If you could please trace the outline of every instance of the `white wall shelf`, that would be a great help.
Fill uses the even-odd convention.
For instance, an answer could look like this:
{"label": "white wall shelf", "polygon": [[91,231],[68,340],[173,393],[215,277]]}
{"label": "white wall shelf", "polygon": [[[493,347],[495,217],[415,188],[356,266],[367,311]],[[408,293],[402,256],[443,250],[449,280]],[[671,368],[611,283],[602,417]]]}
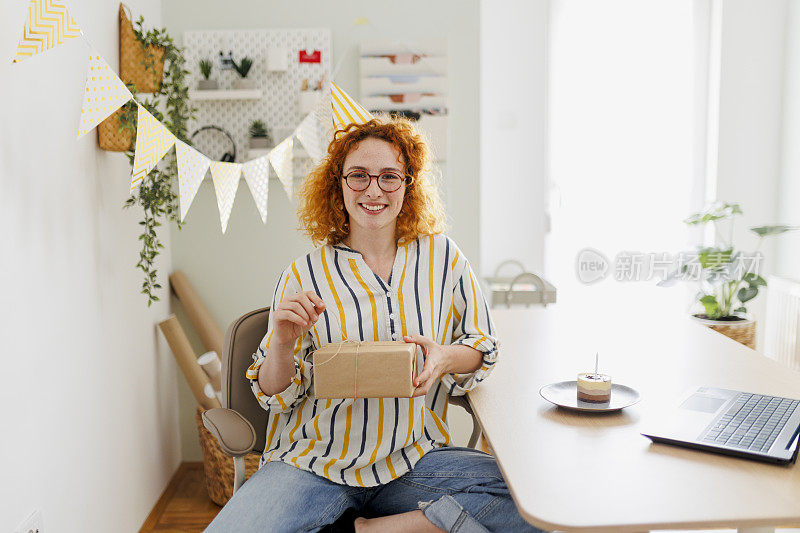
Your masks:
{"label": "white wall shelf", "polygon": [[262,95],[260,90],[189,90],[189,100],[255,100],[260,99]]}
{"label": "white wall shelf", "polygon": [[359,103],[371,112],[382,112],[405,111],[419,114],[417,125],[422,132],[426,133],[435,161],[445,161],[447,156],[448,110],[448,46],[446,37],[413,42],[376,40],[362,42],[360,48],[360,96]]}

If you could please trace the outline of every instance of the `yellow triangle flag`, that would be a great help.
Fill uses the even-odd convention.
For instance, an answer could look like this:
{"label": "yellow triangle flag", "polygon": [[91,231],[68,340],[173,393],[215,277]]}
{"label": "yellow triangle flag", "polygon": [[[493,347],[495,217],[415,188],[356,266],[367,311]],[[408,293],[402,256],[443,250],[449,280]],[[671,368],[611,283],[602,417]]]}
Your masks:
{"label": "yellow triangle flag", "polygon": [[64,2],[60,0],[30,0],[28,4],[28,14],[13,62],[17,62],[47,50],[63,43],[68,39],[81,36],[81,31],[74,19],[69,13]]}
{"label": "yellow triangle flag", "polygon": [[83,136],[133,97],[123,82],[100,55],[92,48],[88,64],[83,106],[81,112],[81,120],[78,137]]}
{"label": "yellow triangle flag", "polygon": [[141,105],[138,105],[138,116],[134,162],[132,174],[131,193],[139,186],[142,180],[157,164],[175,142],[175,136]]}
{"label": "yellow triangle flag", "polygon": [[351,123],[361,124],[371,120],[373,116],[339,87],[331,81],[330,85],[333,122],[336,130],[344,129]]}

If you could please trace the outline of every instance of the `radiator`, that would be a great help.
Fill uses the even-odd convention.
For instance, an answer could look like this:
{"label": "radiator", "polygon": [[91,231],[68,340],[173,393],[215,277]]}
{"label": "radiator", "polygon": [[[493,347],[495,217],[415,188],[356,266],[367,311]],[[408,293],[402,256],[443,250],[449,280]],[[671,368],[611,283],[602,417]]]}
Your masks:
{"label": "radiator", "polygon": [[764,353],[769,357],[785,365],[794,370],[800,371],[800,282],[774,276],[768,276]]}

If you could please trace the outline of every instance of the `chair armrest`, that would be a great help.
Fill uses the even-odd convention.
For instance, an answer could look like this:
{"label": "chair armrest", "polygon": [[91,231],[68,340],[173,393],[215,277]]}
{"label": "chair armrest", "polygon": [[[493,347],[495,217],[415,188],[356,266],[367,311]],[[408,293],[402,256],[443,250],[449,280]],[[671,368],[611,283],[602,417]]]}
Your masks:
{"label": "chair armrest", "polygon": [[244,456],[252,450],[256,441],[256,434],[252,424],[236,411],[224,408],[213,408],[202,412],[203,425],[217,440],[222,450],[227,454],[233,457]]}

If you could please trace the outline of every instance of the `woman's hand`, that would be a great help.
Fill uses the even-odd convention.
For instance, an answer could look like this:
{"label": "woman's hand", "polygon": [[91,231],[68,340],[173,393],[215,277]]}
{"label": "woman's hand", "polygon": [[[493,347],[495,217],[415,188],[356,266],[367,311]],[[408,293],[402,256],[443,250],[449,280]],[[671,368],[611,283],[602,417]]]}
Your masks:
{"label": "woman's hand", "polygon": [[425,396],[437,378],[449,372],[450,364],[449,357],[443,347],[427,337],[419,335],[408,335],[403,338],[405,342],[411,342],[418,345],[422,348],[425,359],[422,371],[413,381],[415,388],[412,397],[419,396]]}
{"label": "woman's hand", "polygon": [[307,333],[317,321],[325,308],[324,302],[318,295],[311,291],[306,291],[293,294],[277,305],[273,312],[274,325],[273,330],[277,344],[285,346],[290,346],[299,338]]}

